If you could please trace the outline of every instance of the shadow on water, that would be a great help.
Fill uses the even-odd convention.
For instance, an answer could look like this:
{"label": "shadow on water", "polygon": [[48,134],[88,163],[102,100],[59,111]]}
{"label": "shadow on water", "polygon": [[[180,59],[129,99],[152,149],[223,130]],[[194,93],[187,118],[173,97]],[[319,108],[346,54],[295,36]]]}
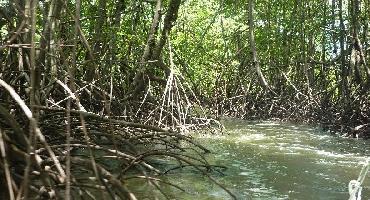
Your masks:
{"label": "shadow on water", "polygon": [[[216,174],[218,180],[233,190],[240,199],[285,199],[315,199],[332,200],[348,199],[348,191],[347,187],[350,180],[356,179],[362,167],[362,163],[370,153],[370,141],[359,140],[336,137],[323,132],[316,128],[311,126],[272,122],[249,122],[238,120],[228,120],[224,122],[228,134],[218,135],[199,135],[197,139],[214,153],[208,155],[209,162],[218,165],[223,165],[228,167],[224,175]],[[168,187],[166,192],[177,199],[229,199],[228,195],[218,187],[212,184],[199,174],[186,170],[167,175],[165,179],[186,188],[187,192],[183,193],[174,188]],[[370,199],[370,173],[365,180],[362,195],[363,199]]]}

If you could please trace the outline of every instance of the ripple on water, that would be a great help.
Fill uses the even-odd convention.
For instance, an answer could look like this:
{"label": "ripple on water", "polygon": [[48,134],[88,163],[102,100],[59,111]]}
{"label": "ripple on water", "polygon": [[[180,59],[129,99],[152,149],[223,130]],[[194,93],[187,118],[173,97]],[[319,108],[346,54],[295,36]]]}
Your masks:
{"label": "ripple on water", "polygon": [[265,121],[267,122],[263,122],[255,124],[254,126],[277,126],[281,124],[279,122],[269,121]]}
{"label": "ripple on water", "polygon": [[266,135],[261,133],[255,133],[257,134],[253,134],[241,135],[241,136],[237,138],[236,142],[250,142],[258,140],[264,140],[266,139]]}
{"label": "ripple on water", "polygon": [[239,175],[246,176],[250,176],[254,173],[250,171],[242,171],[244,172],[240,172]]}
{"label": "ripple on water", "polygon": [[[232,125],[227,135],[218,136],[212,135],[204,137],[207,145],[217,153],[214,160],[219,163],[229,167],[226,172],[227,176],[222,177],[222,182],[227,185],[234,186],[233,190],[245,196],[251,195],[255,199],[347,199],[347,185],[349,180],[356,179],[361,168],[361,161],[370,153],[369,142],[365,142],[334,137],[326,133],[320,132],[317,128],[313,127],[272,122],[263,122],[257,123],[240,121],[238,126]],[[364,187],[364,195],[370,193],[369,180]],[[213,196],[222,196],[220,193]],[[364,199],[369,199],[369,194]]]}
{"label": "ripple on water", "polygon": [[354,155],[348,154],[340,154],[332,152],[330,152],[323,150],[317,150],[316,153],[321,156],[335,158],[345,158],[349,156],[353,156]]}

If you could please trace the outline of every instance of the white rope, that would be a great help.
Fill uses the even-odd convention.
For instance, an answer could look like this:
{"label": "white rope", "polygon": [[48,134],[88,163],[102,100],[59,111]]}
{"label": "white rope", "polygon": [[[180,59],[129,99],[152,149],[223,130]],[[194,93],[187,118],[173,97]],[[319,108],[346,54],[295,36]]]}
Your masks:
{"label": "white rope", "polygon": [[348,187],[349,193],[350,195],[349,200],[361,200],[362,186],[361,186],[370,168],[370,158],[368,158],[365,162],[364,166],[363,167],[357,180],[351,180],[349,183]]}

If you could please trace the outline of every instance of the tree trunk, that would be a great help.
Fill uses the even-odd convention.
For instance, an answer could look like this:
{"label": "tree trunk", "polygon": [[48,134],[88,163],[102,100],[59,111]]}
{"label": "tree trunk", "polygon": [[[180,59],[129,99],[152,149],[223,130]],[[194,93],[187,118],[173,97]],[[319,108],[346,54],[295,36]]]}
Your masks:
{"label": "tree trunk", "polygon": [[332,22],[331,27],[332,32],[331,34],[332,38],[333,52],[334,55],[337,54],[337,46],[336,41],[337,41],[335,33],[335,25],[336,15],[335,10],[336,0],[332,0],[331,7]]}
{"label": "tree trunk", "polygon": [[[62,8],[62,2],[59,0],[53,0],[48,3],[48,7],[45,3],[45,8],[47,13],[45,18],[46,18],[43,28],[42,36],[40,40],[40,52],[37,59],[37,62],[40,67],[40,71],[43,71],[46,76],[43,77],[45,82],[47,80],[51,81],[57,78],[58,69],[57,66],[57,50],[56,33],[58,29],[59,25],[59,20]],[[46,90],[44,99],[45,97],[46,99],[49,93],[52,88]]]}
{"label": "tree trunk", "polygon": [[[328,68],[325,63],[326,63],[326,50],[327,52],[326,45],[326,34],[323,34],[322,37],[321,47],[322,51],[321,58],[321,63],[322,61],[320,76],[321,74],[321,86],[320,90],[322,91],[326,90],[328,83],[327,77],[328,69]],[[328,8],[326,2],[323,0],[324,7],[324,11],[323,16],[327,16],[327,12]],[[322,29],[324,29],[327,23],[327,18],[325,17],[322,20]]]}
{"label": "tree trunk", "polygon": [[[30,61],[30,75],[31,81],[30,79],[31,85],[30,99],[30,103],[33,107],[33,105],[38,105],[40,104],[39,100],[40,88],[40,75],[41,73],[36,62],[36,30],[37,10],[38,0],[33,0],[31,1],[30,14],[31,30],[30,35],[30,39],[31,45],[29,63]],[[32,110],[35,118],[37,121],[38,115],[37,109],[33,108]]]}
{"label": "tree trunk", "polygon": [[135,88],[133,92],[133,97],[136,98],[141,91],[144,91],[145,87],[145,74],[147,63],[147,61],[151,58],[152,52],[155,46],[155,42],[156,34],[158,30],[161,16],[162,1],[161,0],[157,0],[154,17],[153,18],[150,31],[148,37],[147,43],[144,50],[143,54],[141,58],[139,68],[134,78],[134,80],[133,84]]}
{"label": "tree trunk", "polygon": [[153,56],[155,59],[160,57],[161,54],[164,46],[171,30],[173,26],[175,21],[177,20],[178,12],[181,2],[181,0],[171,0],[169,4],[169,7],[167,11],[166,15],[164,19],[163,27],[159,41],[153,53]]}
{"label": "tree trunk", "polygon": [[158,33],[159,24],[161,20],[161,12],[162,2],[161,0],[157,0],[157,3],[154,17],[152,23],[146,46],[140,62],[140,66],[139,70],[135,76],[134,81],[135,90],[134,91],[134,97],[138,95],[139,92],[144,91],[146,84],[146,79],[149,79],[146,76],[150,77],[153,80],[161,81],[162,79],[155,77],[151,74],[147,72],[148,60],[156,60],[155,65],[163,70],[168,74],[169,69],[162,60],[161,55],[164,46],[175,21],[177,20],[177,14],[182,0],[171,0],[167,9],[163,24],[163,28],[158,42],[156,42],[157,33]]}
{"label": "tree trunk", "polygon": [[341,100],[342,108],[344,108],[344,114],[345,116],[350,109],[349,104],[349,92],[348,73],[348,69],[346,65],[345,44],[345,28],[343,16],[343,4],[342,0],[339,0],[339,10],[340,30],[340,49],[341,55],[340,59],[341,67],[341,77],[340,86]]}
{"label": "tree trunk", "polygon": [[351,57],[350,61],[351,67],[353,67],[355,77],[354,77],[357,84],[362,86],[363,87],[364,87],[363,82],[361,75],[360,66],[363,65],[367,80],[368,82],[370,79],[370,71],[367,65],[365,54],[363,50],[359,35],[360,24],[359,19],[360,13],[361,15],[360,8],[360,1],[358,0],[353,0],[351,6],[352,6],[351,11],[351,16],[352,34]]}
{"label": "tree trunk", "polygon": [[249,7],[248,12],[248,16],[249,32],[250,48],[251,48],[253,67],[254,65],[258,78],[258,79],[261,85],[264,89],[270,89],[269,85],[266,80],[261,70],[258,59],[257,54],[256,46],[254,36],[254,21],[253,16],[254,4],[254,0],[249,0],[248,7]]}

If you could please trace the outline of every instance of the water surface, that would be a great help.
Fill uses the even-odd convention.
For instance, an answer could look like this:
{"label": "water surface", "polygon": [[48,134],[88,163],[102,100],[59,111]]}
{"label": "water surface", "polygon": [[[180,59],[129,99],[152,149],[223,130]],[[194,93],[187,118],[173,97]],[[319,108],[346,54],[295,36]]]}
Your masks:
{"label": "water surface", "polygon": [[[370,141],[342,138],[331,135],[311,126],[272,122],[250,122],[238,120],[228,120],[224,122],[228,134],[218,135],[198,135],[197,140],[214,153],[207,155],[210,163],[229,167],[222,175],[216,173],[212,175],[220,182],[227,186],[241,199],[280,199],[335,200],[348,199],[348,191],[347,187],[350,180],[357,179],[363,163],[370,154]],[[165,179],[187,189],[186,193],[170,187],[164,189],[169,194],[176,199],[230,199],[226,192],[210,182],[198,173],[184,170],[177,173],[170,174]],[[367,174],[364,185],[362,199],[370,200],[370,173]]]}

